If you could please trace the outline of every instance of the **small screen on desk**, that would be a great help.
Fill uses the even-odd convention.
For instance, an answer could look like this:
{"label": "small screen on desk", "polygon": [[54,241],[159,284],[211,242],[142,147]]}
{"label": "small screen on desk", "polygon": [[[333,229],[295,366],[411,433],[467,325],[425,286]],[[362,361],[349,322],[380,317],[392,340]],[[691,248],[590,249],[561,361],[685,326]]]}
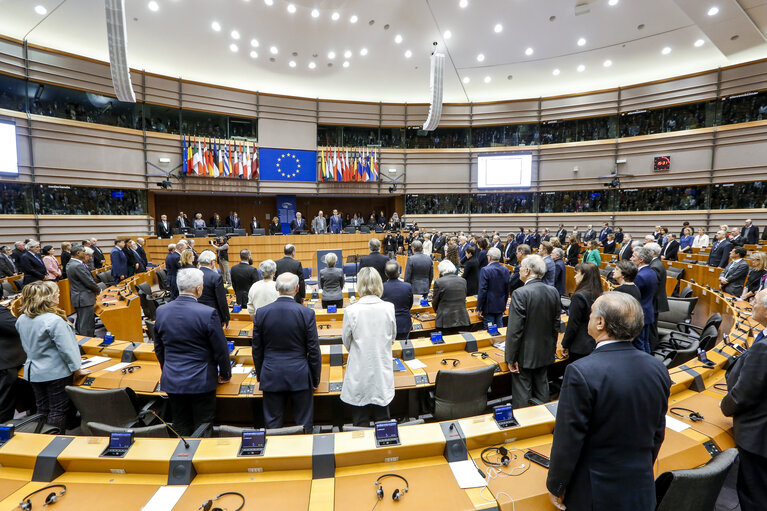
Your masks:
{"label": "small screen on desk", "polygon": [[512,421],[514,420],[513,409],[512,405],[505,405],[501,406],[495,407],[494,412],[494,417],[497,423],[502,423]]}
{"label": "small screen on desk", "polygon": [[128,449],[131,445],[133,441],[133,433],[111,433],[110,436],[109,448],[116,449]]}
{"label": "small screen on desk", "polygon": [[2,444],[8,441],[9,441],[13,434],[13,429],[15,429],[11,426],[0,426],[0,444]]}
{"label": "small screen on desk", "polygon": [[265,445],[265,431],[261,430],[255,430],[253,431],[244,431],[242,434],[242,448],[263,448]]}
{"label": "small screen on desk", "polygon": [[376,440],[383,440],[390,439],[398,437],[398,429],[396,421],[388,421],[379,423],[375,424]]}

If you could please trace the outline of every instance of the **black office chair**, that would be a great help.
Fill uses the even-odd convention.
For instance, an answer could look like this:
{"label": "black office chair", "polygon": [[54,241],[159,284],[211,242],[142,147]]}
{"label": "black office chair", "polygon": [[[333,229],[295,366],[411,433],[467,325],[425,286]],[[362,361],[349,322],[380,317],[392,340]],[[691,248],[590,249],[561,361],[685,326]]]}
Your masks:
{"label": "black office chair", "polygon": [[366,225],[364,225],[359,227],[359,232],[363,234],[367,234],[370,233],[370,227]]}
{"label": "black office chair", "polygon": [[136,283],[137,290],[144,293],[148,297],[157,301],[159,305],[165,304],[169,299],[169,293],[163,290],[157,292],[153,292],[149,283],[146,282]]}
{"label": "black office chair", "polygon": [[151,342],[153,342],[155,338],[155,322],[154,320],[146,319],[145,322],[146,329],[148,340]]}
{"label": "black office chair", "polygon": [[[212,437],[241,437],[243,431],[249,430],[246,428],[241,428],[233,426],[224,425],[220,426],[214,426],[212,430]],[[294,426],[290,426],[279,428],[266,429],[266,436],[285,435],[293,435],[304,434],[304,426],[296,425]]]}
{"label": "black office chair", "polygon": [[247,236],[247,232],[246,229],[233,229],[233,232],[234,236]]}
{"label": "black office chair", "polygon": [[167,278],[167,271],[163,269],[157,269],[155,273],[158,281],[158,285],[160,289],[166,292],[170,293],[171,291]]}
{"label": "black office chair", "polygon": [[114,284],[114,278],[109,271],[105,271],[97,274],[100,281],[108,286],[110,286]]}
{"label": "black office chair", "polygon": [[688,286],[686,287],[680,291],[679,296],[681,298],[689,298],[693,297],[693,292],[692,287]]}
{"label": "black office chair", "polygon": [[255,236],[264,236],[266,232],[264,228],[256,228],[258,229],[253,229],[253,231],[252,235]]}
{"label": "black office chair", "polygon": [[170,437],[168,429],[163,423],[149,426],[129,427],[118,427],[96,422],[88,422],[86,426],[92,436],[110,436],[111,433],[126,432],[132,431],[135,437],[168,438]]}
{"label": "black office chair", "polygon": [[682,323],[688,324],[691,321],[692,315],[698,300],[698,297],[686,298],[688,299],[680,298],[668,297],[669,311],[659,313],[657,323],[659,339],[662,339],[673,331],[678,331],[678,325]]}
{"label": "black office chair", "polygon": [[438,371],[435,381],[435,389],[433,394],[434,404],[433,416],[436,421],[450,420],[477,415],[485,412],[487,405],[487,395],[492,382],[493,376],[497,368],[494,364],[483,368],[468,370],[460,370]]}
{"label": "black office chair", "polygon": [[15,432],[35,433],[44,434],[64,434],[57,428],[49,425],[45,423],[45,416],[41,414],[34,414],[28,416],[10,420],[6,422],[6,424],[13,425]]}
{"label": "black office chair", "polygon": [[731,448],[715,456],[705,465],[696,469],[675,470],[662,473],[655,481],[657,505],[655,511],[713,511],[718,497],[727,476],[738,455],[737,449]]}
{"label": "black office chair", "polygon": [[207,230],[205,229],[195,229],[194,232],[194,236],[198,238],[207,237]]}
{"label": "black office chair", "polygon": [[70,399],[80,413],[82,432],[88,436],[91,432],[88,427],[88,422],[97,422],[111,426],[128,428],[133,427],[140,427],[150,425],[156,419],[153,415],[145,413],[155,404],[154,400],[149,401],[144,407],[139,408],[135,393],[132,389],[124,388],[101,390],[90,389],[73,386],[67,386],[65,390]]}
{"label": "black office chair", "polygon": [[139,289],[137,293],[139,297],[142,311],[145,317],[152,321],[156,321],[156,310],[157,306],[156,301],[148,297],[146,293]]}
{"label": "black office chair", "polygon": [[355,226],[348,226],[344,228],[344,232],[354,234],[356,231],[357,230]]}

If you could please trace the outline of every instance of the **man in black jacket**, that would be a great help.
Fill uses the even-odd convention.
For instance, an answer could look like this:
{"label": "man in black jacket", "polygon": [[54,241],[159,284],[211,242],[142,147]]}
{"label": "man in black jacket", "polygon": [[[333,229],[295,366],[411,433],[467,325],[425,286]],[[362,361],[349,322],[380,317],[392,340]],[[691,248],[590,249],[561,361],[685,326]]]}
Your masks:
{"label": "man in black jacket", "polygon": [[94,238],[90,238],[90,247],[93,251],[93,260],[94,268],[98,269],[103,267],[105,262],[105,257],[102,251],[97,245],[98,239]]}
{"label": "man in black jacket", "polygon": [[480,273],[479,264],[476,255],[477,249],[472,245],[466,246],[465,254],[466,258],[463,267],[463,272],[462,277],[467,281],[467,296],[476,296],[478,292],[479,278],[479,271]]}
{"label": "man in black jacket", "polygon": [[749,263],[744,259],[747,254],[747,250],[739,246],[732,250],[731,255],[732,260],[721,273],[719,278],[722,290],[726,293],[738,297],[742,294],[745,281],[749,271]]}
{"label": "man in black jacket", "polygon": [[6,246],[2,246],[0,249],[0,278],[8,277],[16,274],[17,272],[15,263],[11,257],[10,258],[11,250]]}
{"label": "man in black jacket", "polygon": [[298,291],[295,295],[295,301],[302,305],[306,291],[302,265],[301,262],[295,259],[295,246],[291,244],[287,244],[284,248],[284,257],[276,261],[276,267],[275,280],[281,273],[292,273],[298,276],[299,280],[299,287]]}
{"label": "man in black jacket", "polygon": [[26,250],[26,243],[22,241],[18,241],[14,244],[14,248],[11,252],[10,257],[13,261],[18,272],[19,271],[20,265],[21,257]]}
{"label": "man in black jacket", "polygon": [[413,293],[411,284],[400,280],[400,269],[398,263],[393,260],[389,260],[385,267],[387,278],[384,282],[383,287],[383,292],[381,299],[393,304],[395,309],[395,317],[397,328],[396,339],[401,340],[407,340],[412,326],[410,311],[413,304]]}
{"label": "man in black jacket", "polygon": [[230,269],[232,284],[234,289],[237,302],[241,307],[246,308],[248,301],[248,294],[252,285],[260,280],[258,272],[252,265],[250,250],[244,249],[240,253],[241,262]]}
{"label": "man in black jacket", "polygon": [[678,258],[678,252],[680,247],[680,243],[675,238],[677,237],[672,233],[668,233],[668,240],[666,244],[662,249],[661,255],[661,259],[665,261],[676,261]]}
{"label": "man in black jacket", "polygon": [[[733,430],[740,461],[737,484],[740,506],[743,511],[762,511],[767,500],[767,438],[765,434],[767,427],[767,351],[767,330],[761,330],[750,348],[735,363],[726,375],[728,393],[722,400],[720,406],[724,415],[733,418]],[[767,289],[756,293],[753,309],[752,319],[760,323],[763,327],[767,325]]]}
{"label": "man in black jacket", "polygon": [[144,268],[149,268],[148,259],[146,253],[144,249],[145,242],[144,238],[139,238],[136,239],[137,245],[136,251],[143,264]]}
{"label": "man in black jacket", "polygon": [[25,363],[26,355],[22,347],[19,335],[15,327],[16,319],[7,307],[0,305],[0,422],[4,423],[13,419],[16,401],[16,394],[14,390],[18,377],[18,369]]}
{"label": "man in black jacket", "polygon": [[759,236],[759,228],[752,224],[752,219],[747,219],[743,228],[742,226],[740,234],[745,238],[745,243],[754,245],[758,244]]}
{"label": "man in black jacket", "polygon": [[710,266],[719,267],[724,268],[728,264],[730,253],[733,247],[732,243],[726,238],[726,233],[721,230],[716,232],[716,240],[712,246],[707,263]]}
{"label": "man in black jacket", "polygon": [[32,240],[27,244],[27,250],[24,251],[21,258],[19,268],[24,275],[22,283],[22,287],[32,282],[43,280],[47,276],[47,271],[44,264],[39,256],[40,246],[39,242]]}
{"label": "man in black jacket", "polygon": [[665,434],[665,419],[671,382],[667,370],[660,361],[634,348],[630,342],[642,329],[644,318],[641,305],[626,293],[610,292],[604,294],[593,303],[588,331],[598,345],[593,353],[569,365],[565,372],[554,431],[550,465],[546,483],[553,504],[560,509],[578,510],[645,511],[655,509],[655,489],[653,467]]}
{"label": "man in black jacket", "polygon": [[389,258],[380,253],[381,243],[377,238],[372,238],[369,243],[370,254],[364,256],[360,259],[359,270],[365,267],[372,267],[380,274],[383,283],[386,281],[385,270],[385,266],[389,259]]}
{"label": "man in black jacket", "polygon": [[85,248],[76,244],[72,249],[72,256],[67,268],[70,292],[70,301],[77,314],[75,325],[76,332],[80,335],[92,337],[95,335],[95,303],[100,290],[88,268],[86,262],[90,256],[86,253]]}
{"label": "man in black jacket", "polygon": [[160,221],[157,224],[156,228],[157,234],[159,238],[169,238],[172,236],[171,231],[171,226],[167,219],[167,215],[161,215]]}
{"label": "man in black jacket", "polygon": [[[226,330],[230,319],[229,309],[222,277],[218,272],[214,270],[213,265],[216,259],[216,255],[210,250],[205,250],[200,255],[199,259],[200,269],[203,273],[203,288],[201,296],[197,300],[197,302],[211,307],[217,311],[220,320]],[[180,272],[185,270],[179,270]]]}
{"label": "man in black jacket", "polygon": [[654,308],[654,321],[652,327],[650,341],[651,349],[655,349],[660,341],[657,330],[657,325],[659,313],[669,311],[668,301],[666,287],[666,267],[659,257],[661,249],[657,243],[649,243],[645,245],[652,253],[653,258],[650,264],[651,269],[655,272],[658,280],[653,302]]}

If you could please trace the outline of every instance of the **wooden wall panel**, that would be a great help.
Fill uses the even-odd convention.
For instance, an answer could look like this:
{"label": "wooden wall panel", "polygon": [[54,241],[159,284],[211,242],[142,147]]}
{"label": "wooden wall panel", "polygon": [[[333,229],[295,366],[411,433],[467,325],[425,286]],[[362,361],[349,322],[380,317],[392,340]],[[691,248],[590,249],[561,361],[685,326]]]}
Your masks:
{"label": "wooden wall panel", "polygon": [[222,88],[196,83],[182,81],[181,86],[183,108],[206,111],[225,113],[236,116],[249,117],[257,117],[257,94],[248,92]]}
{"label": "wooden wall panel", "polygon": [[420,229],[426,229],[429,231],[441,231],[446,233],[461,232],[469,232],[469,215],[419,215],[407,215],[407,222],[410,223],[412,222],[417,223]]}
{"label": "wooden wall panel", "polygon": [[543,121],[612,115],[616,115],[618,104],[618,90],[609,91],[547,99],[543,99],[541,105],[541,120]]}
{"label": "wooden wall panel", "polygon": [[767,121],[756,121],[740,127],[731,126],[719,128],[717,132],[717,146],[716,150],[714,182],[719,183],[752,180],[764,180],[767,176]]}
{"label": "wooden wall panel", "polygon": [[466,193],[469,183],[469,154],[465,152],[433,152],[407,151],[406,181],[408,193]]}
{"label": "wooden wall panel", "polygon": [[721,96],[724,97],[764,89],[767,82],[767,59],[762,61],[754,62],[749,64],[722,69],[721,80]]}
{"label": "wooden wall panel", "polygon": [[40,240],[42,244],[51,244],[57,246],[63,241],[78,242],[91,237],[95,237],[100,240],[99,245],[105,253],[112,249],[114,239],[119,236],[145,236],[152,233],[149,227],[149,216],[85,215],[41,215],[39,219],[40,227]]}
{"label": "wooden wall panel", "polygon": [[717,72],[712,71],[697,75],[667,80],[627,87],[621,89],[620,112],[627,112],[639,109],[657,108],[671,105],[716,99],[717,85]]}
{"label": "wooden wall panel", "polygon": [[[115,97],[109,66],[107,63],[83,59],[64,53],[55,53],[29,45],[28,49],[29,65],[29,78],[34,81],[38,80],[63,86],[92,91]],[[134,83],[134,89],[138,86]]]}
{"label": "wooden wall panel", "polygon": [[[145,97],[147,102],[175,107],[179,107],[179,86],[178,79],[168,78],[146,73],[144,85],[145,91]],[[134,90],[136,84],[142,83],[134,81]]]}
{"label": "wooden wall panel", "polygon": [[11,245],[17,241],[35,237],[34,215],[0,215],[0,245]]}
{"label": "wooden wall panel", "polygon": [[759,227],[760,231],[760,235],[767,226],[767,208],[759,209],[729,210],[728,211],[712,210],[710,217],[710,229],[712,232],[718,229],[720,225],[725,224],[731,228],[743,226],[748,218],[752,219],[753,223]]}
{"label": "wooden wall panel", "polygon": [[[291,98],[264,94],[259,95],[259,118],[301,122],[316,123],[317,113],[317,101],[310,99]],[[258,134],[262,136],[261,129]]]}
{"label": "wooden wall panel", "polygon": [[318,107],[318,118],[317,123],[320,124],[363,126],[378,126],[379,122],[379,111],[382,105],[374,103],[351,103],[336,101],[324,101],[320,100]]}
{"label": "wooden wall panel", "polygon": [[317,134],[316,125],[312,123],[287,120],[282,120],[260,117],[258,121],[259,145],[261,147],[292,149],[315,150],[317,146]]}
{"label": "wooden wall panel", "polygon": [[405,105],[399,104],[383,104],[381,111],[382,112],[381,121],[381,126],[390,126],[401,127],[406,125],[405,114]]}
{"label": "wooden wall panel", "polygon": [[599,177],[613,172],[615,165],[615,153],[616,149],[614,140],[595,143],[558,144],[547,146],[541,146],[539,187],[540,191],[567,190],[591,190],[600,189],[607,180]]}
{"label": "wooden wall panel", "polygon": [[23,53],[21,45],[13,41],[0,37],[0,72],[22,78],[25,77]]}
{"label": "wooden wall panel", "polygon": [[473,105],[473,126],[515,124],[526,124],[538,122],[538,115],[539,101],[536,99],[532,100],[486,103]]}

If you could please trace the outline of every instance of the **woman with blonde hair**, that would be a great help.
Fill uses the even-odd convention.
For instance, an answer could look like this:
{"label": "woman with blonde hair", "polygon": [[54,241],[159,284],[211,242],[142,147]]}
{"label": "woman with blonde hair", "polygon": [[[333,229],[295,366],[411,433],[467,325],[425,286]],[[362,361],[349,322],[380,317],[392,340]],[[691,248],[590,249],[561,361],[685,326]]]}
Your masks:
{"label": "woman with blonde hair", "polygon": [[179,263],[179,269],[186,269],[195,268],[194,263],[194,251],[190,249],[187,249],[182,252]]}
{"label": "woman with blonde hair", "polygon": [[81,363],[80,353],[73,326],[66,321],[63,311],[58,308],[59,298],[59,290],[57,285],[49,281],[35,281],[22,288],[21,313],[16,322],[16,328],[27,356],[23,378],[31,383],[34,393],[38,412],[46,417],[45,422],[57,428],[63,434],[66,429],[66,417],[70,403],[65,391],[65,387],[72,384],[74,372],[80,369]]}
{"label": "woman with blonde hair", "polygon": [[755,251],[750,254],[749,260],[751,267],[748,274],[743,291],[740,298],[743,300],[747,300],[754,296],[764,284],[763,281],[767,273],[767,253],[759,251]]}

